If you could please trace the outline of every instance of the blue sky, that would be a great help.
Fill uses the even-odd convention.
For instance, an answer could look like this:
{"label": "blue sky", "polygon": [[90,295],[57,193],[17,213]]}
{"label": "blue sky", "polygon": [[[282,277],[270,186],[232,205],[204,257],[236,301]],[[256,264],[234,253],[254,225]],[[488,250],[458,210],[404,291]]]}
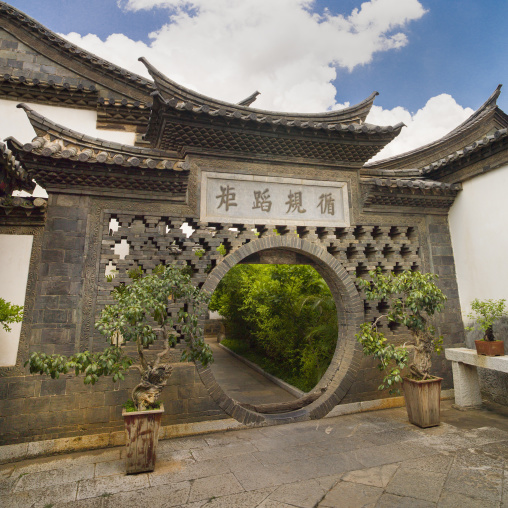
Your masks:
{"label": "blue sky", "polygon": [[[498,105],[508,113],[508,38],[506,34],[508,0],[374,0],[364,3],[354,0],[270,0],[192,0],[188,3],[181,0],[43,0],[11,0],[10,3],[54,31],[67,36],[76,44],[137,72],[143,72],[133,57],[145,56],[172,78],[203,93],[235,102],[259,88],[263,95],[259,107],[308,111],[338,107],[348,102],[354,105],[375,90],[381,92],[375,103],[380,108],[369,121],[373,123],[392,123],[399,118],[414,130],[413,139],[398,149],[407,149],[442,135],[459,123],[485,101],[499,83],[506,83]],[[341,41],[349,40],[332,33],[334,28],[356,34],[341,48]],[[369,7],[373,12],[362,21],[354,21],[354,8],[366,13]],[[316,23],[304,18],[309,11],[322,16]],[[113,34],[123,34],[125,39],[108,39]],[[148,35],[162,28],[162,32],[154,38]],[[419,120],[420,128],[411,124]]]}

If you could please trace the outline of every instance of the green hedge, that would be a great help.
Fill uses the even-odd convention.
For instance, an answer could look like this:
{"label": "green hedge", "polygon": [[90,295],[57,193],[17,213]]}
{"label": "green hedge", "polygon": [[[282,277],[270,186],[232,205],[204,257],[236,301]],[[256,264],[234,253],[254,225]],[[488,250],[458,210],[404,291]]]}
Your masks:
{"label": "green hedge", "polygon": [[224,317],[227,340],[224,344],[239,354],[260,365],[263,369],[305,391],[311,390],[320,379],[330,363],[337,342],[337,316],[334,301],[328,286],[313,267],[301,265],[238,265],[230,270],[220,283],[212,296],[210,309],[217,311]]}

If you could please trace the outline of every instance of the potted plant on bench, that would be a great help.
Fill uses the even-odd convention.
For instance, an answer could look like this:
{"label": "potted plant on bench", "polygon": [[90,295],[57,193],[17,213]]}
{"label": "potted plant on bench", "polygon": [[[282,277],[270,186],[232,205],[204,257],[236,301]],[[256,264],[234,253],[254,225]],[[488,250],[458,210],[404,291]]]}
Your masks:
{"label": "potted plant on bench", "polygon": [[507,314],[505,308],[505,299],[494,300],[490,299],[482,300],[476,299],[471,302],[472,312],[467,315],[468,318],[474,320],[475,325],[466,328],[466,330],[472,331],[476,329],[476,325],[485,333],[483,339],[475,340],[476,354],[490,356],[504,356],[504,341],[495,339],[493,329],[494,322]]}
{"label": "potted plant on bench", "polygon": [[[369,272],[370,280],[357,279],[357,283],[364,291],[367,300],[383,301],[389,304],[387,314],[379,316],[375,321],[363,323],[356,337],[362,346],[365,355],[371,355],[380,362],[379,369],[387,372],[380,389],[390,388],[390,393],[399,393],[398,384],[402,382],[406,401],[406,406],[410,422],[421,427],[427,427],[439,425],[441,378],[431,375],[432,353],[442,351],[442,337],[436,336],[434,327],[429,323],[429,318],[444,308],[446,297],[433,281],[438,277],[433,274],[407,270],[397,275],[392,273],[384,274],[379,270]],[[397,347],[389,343],[378,325],[384,320],[400,324],[408,328],[414,340],[412,360],[409,364],[409,352],[407,344]],[[409,365],[409,374],[402,378],[402,372]]]}
{"label": "potted plant on bench", "polygon": [[[127,459],[127,474],[154,470],[156,451],[161,416],[164,410],[158,399],[172,371],[171,364],[165,362],[171,347],[175,345],[177,332],[182,334],[188,346],[182,353],[182,360],[199,361],[205,366],[213,360],[209,346],[203,341],[203,332],[199,324],[199,316],[206,312],[209,295],[193,285],[189,275],[174,265],[164,266],[160,265],[153,270],[151,274],[143,275],[141,268],[128,273],[134,281],[126,286],[122,284],[113,290],[112,294],[117,303],[105,307],[96,323],[96,327],[104,335],[117,344],[109,347],[100,353],[80,352],[71,357],[33,352],[27,362],[31,373],[47,374],[54,378],[73,370],[76,375],[84,374],[84,384],[94,384],[102,376],[112,376],[113,381],[123,380],[125,371],[132,367],[140,372],[141,380],[132,391],[132,400],[125,405],[123,413],[126,431]],[[135,342],[138,359],[137,363],[118,345],[120,336],[124,343]],[[147,349],[160,337],[163,342],[163,350],[149,357]],[[168,310],[168,305],[180,307],[174,318]]]}

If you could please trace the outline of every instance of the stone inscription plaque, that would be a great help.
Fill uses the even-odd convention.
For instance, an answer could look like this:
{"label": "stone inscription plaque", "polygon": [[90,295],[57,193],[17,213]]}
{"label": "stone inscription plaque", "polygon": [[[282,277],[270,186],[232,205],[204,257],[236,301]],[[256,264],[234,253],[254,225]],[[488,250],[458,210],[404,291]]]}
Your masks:
{"label": "stone inscription plaque", "polygon": [[200,220],[204,222],[217,222],[255,224],[329,226],[341,227],[350,225],[347,186],[347,182],[309,180],[301,179],[257,176],[257,175],[228,174],[203,171],[201,181],[201,197]]}

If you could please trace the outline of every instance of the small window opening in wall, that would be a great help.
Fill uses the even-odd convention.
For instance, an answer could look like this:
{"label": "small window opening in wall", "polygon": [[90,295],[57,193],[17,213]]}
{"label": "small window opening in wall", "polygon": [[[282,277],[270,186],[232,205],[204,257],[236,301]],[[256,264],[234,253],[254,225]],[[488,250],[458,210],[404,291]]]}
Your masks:
{"label": "small window opening in wall", "polygon": [[347,247],[346,252],[346,256],[348,260],[354,259],[358,257],[359,256],[359,252],[355,244],[351,244]]}
{"label": "small window opening in wall", "polygon": [[105,272],[105,277],[112,276],[110,277],[114,277],[115,276],[117,272],[116,265],[114,265],[112,261],[109,261],[108,265],[106,265]]}
{"label": "small window opening in wall", "polygon": [[405,259],[410,255],[412,254],[411,249],[410,247],[406,245],[402,245],[400,252],[401,255],[403,259]]}
{"label": "small window opening in wall", "polygon": [[118,231],[119,227],[119,223],[117,219],[112,217],[109,223],[109,233],[110,237],[114,232]]}
{"label": "small window opening in wall", "polygon": [[130,249],[130,245],[126,239],[122,239],[121,242],[115,244],[114,249],[114,254],[119,255],[121,260],[125,259],[128,254],[129,256]]}
{"label": "small window opening in wall", "polygon": [[401,235],[401,232],[398,227],[394,226],[390,228],[390,230],[388,234],[389,236],[392,240]]}
{"label": "small window opening in wall", "polygon": [[359,263],[357,266],[356,273],[356,277],[363,277],[367,275],[369,270],[368,270],[367,266],[363,263]]}
{"label": "small window opening in wall", "polygon": [[335,235],[337,239],[341,239],[347,237],[347,236],[349,233],[348,229],[344,227],[340,227],[335,229]]}
{"label": "small window opening in wall", "polygon": [[408,227],[406,235],[409,240],[412,241],[417,239],[417,233],[415,228],[413,227]]}
{"label": "small window opening in wall", "polygon": [[388,327],[392,333],[396,333],[396,332],[399,328],[400,330],[401,324],[394,321],[392,321],[388,323]]}
{"label": "small window opening in wall", "polygon": [[396,263],[393,269],[393,273],[397,274],[397,275],[403,272],[404,270],[404,268],[398,263],[400,262],[396,262]]}
{"label": "small window opening in wall", "polygon": [[383,256],[388,260],[391,259],[395,252],[392,246],[388,244],[385,244],[382,251]]}
{"label": "small window opening in wall", "polygon": [[356,239],[360,239],[364,238],[367,234],[367,232],[363,226],[360,225],[355,227],[353,234]]}
{"label": "small window opening in wall", "polygon": [[367,259],[367,260],[371,260],[375,258],[377,253],[377,251],[376,247],[370,244],[368,244],[364,250],[364,253]]}
{"label": "small window opening in wall", "polygon": [[372,231],[371,234],[372,238],[375,239],[376,239],[382,236],[383,233],[380,227],[379,226],[375,226]]}
{"label": "small window opening in wall", "polygon": [[381,314],[386,314],[390,307],[388,303],[386,301],[382,300],[381,300],[376,307],[378,311]]}
{"label": "small window opening in wall", "polygon": [[192,228],[188,223],[189,222],[184,222],[180,228],[182,231],[187,237],[188,238],[194,233],[195,229]]}

